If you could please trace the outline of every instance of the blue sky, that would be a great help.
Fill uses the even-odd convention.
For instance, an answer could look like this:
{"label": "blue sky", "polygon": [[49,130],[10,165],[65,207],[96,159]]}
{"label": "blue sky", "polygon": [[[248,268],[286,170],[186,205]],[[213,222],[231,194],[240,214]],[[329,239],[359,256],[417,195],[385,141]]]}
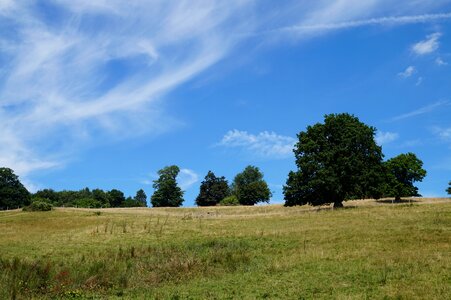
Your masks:
{"label": "blue sky", "polygon": [[230,180],[248,164],[259,166],[274,193],[272,204],[284,199],[281,190],[289,171],[295,168],[292,150],[297,134],[309,125],[322,121],[324,114],[346,112],[355,114],[361,121],[378,128],[377,139],[387,158],[413,151],[422,160],[429,175],[418,185],[423,196],[444,196],[451,173],[451,0],[392,0],[254,1],[250,0],[172,1],[62,0],[28,1],[0,0],[0,166],[13,168],[30,190],[42,189],[118,188],[131,196],[142,187],[150,197],[157,170],[167,165],[176,164],[182,169],[179,181],[185,192],[185,206],[193,205],[201,181],[209,169]]}

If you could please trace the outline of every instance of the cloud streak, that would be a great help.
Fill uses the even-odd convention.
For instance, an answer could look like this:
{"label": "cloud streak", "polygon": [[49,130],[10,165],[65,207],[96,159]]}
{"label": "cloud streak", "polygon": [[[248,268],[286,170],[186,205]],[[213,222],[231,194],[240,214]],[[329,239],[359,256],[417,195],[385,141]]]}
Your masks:
{"label": "cloud streak", "polygon": [[[258,36],[263,42],[275,36],[284,37],[305,33],[314,34],[327,31],[374,25],[400,25],[451,20],[451,13],[373,18],[381,13],[399,14],[403,11],[392,12],[389,1],[334,0],[330,1],[321,0],[312,2],[288,1],[277,5],[277,13],[269,12],[259,1],[247,0],[212,1],[190,0],[171,1],[165,0],[137,0],[132,2],[113,0],[47,0],[45,9],[28,1],[0,0],[0,7],[0,165],[11,167],[21,176],[40,170],[62,167],[86,145],[93,145],[106,140],[127,138],[142,134],[153,135],[161,134],[181,124],[164,111],[165,95],[208,70],[220,61],[234,53],[242,43]],[[263,155],[284,157],[291,154],[292,139],[268,132],[254,135],[232,130],[231,135],[242,135],[242,142],[247,139],[247,148],[252,148]],[[423,5],[417,10],[411,1],[402,1],[405,11],[428,11],[438,5]],[[254,137],[258,142],[251,142]]]}
{"label": "cloud streak", "polygon": [[14,169],[23,176],[34,171],[62,166],[66,162],[60,158],[67,155],[76,147],[97,140],[114,136],[126,137],[140,133],[157,134],[170,129],[177,123],[161,110],[161,102],[164,95],[203,72],[225,57],[232,49],[236,39],[228,33],[233,32],[245,22],[248,29],[253,27],[239,11],[247,7],[251,1],[231,0],[226,4],[214,1],[207,3],[200,1],[153,1],[151,7],[147,1],[136,1],[132,4],[119,1],[49,1],[49,9],[60,12],[53,21],[43,17],[42,11],[35,6],[22,2],[1,1],[2,13],[0,23],[8,32],[0,31],[0,58],[7,63],[0,68],[0,79],[3,83],[0,90],[0,164]]}
{"label": "cloud streak", "polygon": [[451,19],[451,13],[442,13],[440,14],[429,14],[405,16],[371,18],[367,19],[326,23],[314,23],[283,27],[273,31],[274,32],[296,32],[300,33],[319,32],[348,29],[367,26],[373,26],[377,25],[381,26],[395,26],[412,24],[425,23],[436,21],[442,21]]}
{"label": "cloud streak", "polygon": [[391,121],[398,121],[414,117],[432,112],[441,107],[445,106],[450,105],[450,101],[439,101],[420,108],[410,112],[403,114],[397,116],[391,119]]}
{"label": "cloud streak", "polygon": [[241,131],[234,129],[236,130],[231,130],[226,133],[218,145],[224,147],[242,149],[251,154],[266,158],[279,159],[290,157],[294,154],[292,152],[297,139],[286,136],[279,135],[273,132],[264,131],[255,135],[251,134],[246,131]]}

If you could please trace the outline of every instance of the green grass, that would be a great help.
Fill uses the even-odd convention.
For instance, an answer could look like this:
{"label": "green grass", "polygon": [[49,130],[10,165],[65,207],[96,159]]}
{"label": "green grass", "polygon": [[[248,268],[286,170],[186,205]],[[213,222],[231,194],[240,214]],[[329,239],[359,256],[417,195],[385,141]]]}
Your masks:
{"label": "green grass", "polygon": [[112,209],[98,210],[76,209],[59,209],[49,212],[27,212],[13,211],[0,213],[0,299],[64,298],[71,299],[106,299],[117,298],[150,299],[412,299],[450,299],[451,292],[451,200],[421,201],[410,204],[379,204],[373,201],[347,202],[348,209],[334,210],[320,210],[303,207],[286,208],[281,206],[158,209]]}

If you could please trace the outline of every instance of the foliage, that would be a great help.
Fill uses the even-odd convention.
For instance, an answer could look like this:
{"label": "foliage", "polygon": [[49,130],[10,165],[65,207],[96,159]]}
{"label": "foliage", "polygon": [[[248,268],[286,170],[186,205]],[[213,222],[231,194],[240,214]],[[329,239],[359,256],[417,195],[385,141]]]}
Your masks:
{"label": "foliage", "polygon": [[177,184],[176,178],[180,170],[178,166],[172,165],[173,166],[168,166],[158,171],[159,178],[153,182],[154,193],[151,197],[151,202],[154,207],[176,207],[181,206],[184,200],[183,197],[183,192]]}
{"label": "foliage", "polygon": [[145,207],[147,207],[147,196],[143,189],[139,189],[141,190],[138,190],[134,198],[134,199],[138,204],[138,206]]}
{"label": "foliage", "polygon": [[49,203],[45,201],[36,200],[38,201],[33,201],[30,205],[23,208],[24,211],[48,211],[52,210],[52,205]]}
{"label": "foliage", "polygon": [[343,114],[331,114],[325,116],[324,124],[318,123],[312,126],[308,126],[306,131],[298,134],[299,141],[295,146],[294,150],[298,171],[289,173],[286,185],[284,187],[285,205],[288,206],[309,204],[318,205],[333,203],[335,207],[340,207],[345,199],[355,198],[376,197],[380,195],[380,186],[383,180],[382,165],[382,154],[381,147],[377,145],[374,139],[375,129],[359,121],[357,117],[345,113]]}
{"label": "foliage", "polygon": [[126,200],[123,192],[116,189],[112,189],[112,190],[108,192],[108,196],[110,200],[110,203],[112,207],[121,207],[122,203]]}
{"label": "foliage", "polygon": [[200,192],[196,199],[196,204],[199,206],[214,206],[221,202],[222,200],[230,194],[228,183],[225,177],[216,177],[212,171],[209,171],[204,180],[201,184],[200,188]]}
{"label": "foliage", "polygon": [[87,208],[101,208],[101,203],[93,198],[83,198],[79,199],[74,202],[76,207]]}
{"label": "foliage", "polygon": [[384,163],[387,174],[386,177],[388,188],[386,192],[386,196],[393,196],[396,200],[400,200],[401,197],[420,196],[418,193],[418,188],[413,185],[414,182],[419,181],[421,182],[427,173],[422,167],[423,163],[415,154],[411,153],[401,154],[389,160]]}
{"label": "foliage", "polygon": [[56,204],[60,201],[60,197],[59,194],[52,189],[45,189],[38,191],[32,195],[32,201],[35,201],[35,199],[47,199],[50,203],[55,204]]}
{"label": "foliage", "polygon": [[451,180],[449,183],[449,188],[448,186],[447,192],[450,196],[451,194]]}
{"label": "foliage", "polygon": [[238,200],[241,205],[254,205],[260,202],[268,202],[271,196],[271,192],[267,184],[264,180],[261,172],[258,167],[252,166],[247,166],[244,171],[236,175],[233,182],[232,187],[232,193],[236,196]]}
{"label": "foliage", "polygon": [[240,205],[240,204],[237,197],[235,195],[231,195],[231,196],[226,197],[219,202],[219,205],[224,206],[235,206]]}
{"label": "foliage", "polygon": [[0,209],[4,209],[22,207],[30,203],[30,194],[26,188],[22,184],[19,179],[17,175],[15,175],[12,169],[6,168],[0,168]]}
{"label": "foliage", "polygon": [[110,195],[106,192],[101,189],[96,189],[92,190],[92,198],[99,203],[100,203],[101,207],[106,208],[111,206],[110,199]]}
{"label": "foliage", "polygon": [[[130,197],[126,198],[121,190],[114,189],[110,191],[105,191],[101,189],[93,189],[92,192],[89,188],[85,188],[78,191],[63,190],[58,192],[51,189],[46,189],[38,191],[32,195],[33,202],[36,199],[48,199],[48,202],[55,206],[93,208],[124,207],[138,207],[143,206],[143,203],[136,201],[136,199]],[[146,198],[145,194],[137,193],[141,201]]]}

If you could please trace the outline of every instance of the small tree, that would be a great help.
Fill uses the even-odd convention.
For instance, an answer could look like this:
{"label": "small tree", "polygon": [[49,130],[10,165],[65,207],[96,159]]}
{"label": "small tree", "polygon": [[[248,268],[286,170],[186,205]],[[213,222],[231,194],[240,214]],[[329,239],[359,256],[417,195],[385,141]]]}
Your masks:
{"label": "small tree", "polygon": [[199,206],[214,206],[218,204],[222,200],[230,194],[229,189],[228,183],[225,177],[216,177],[212,171],[209,171],[207,175],[206,174],[205,179],[201,184],[200,188],[200,192],[196,200],[196,204]]}
{"label": "small tree", "polygon": [[447,192],[450,196],[451,194],[451,180],[449,183],[449,188],[448,186]]}
{"label": "small tree", "polygon": [[260,202],[268,202],[272,194],[268,187],[267,183],[263,179],[263,175],[260,171],[258,167],[252,166],[247,166],[244,171],[236,175],[231,188],[233,195],[235,195],[241,205],[254,205]]}
{"label": "small tree", "polygon": [[141,190],[138,190],[134,198],[134,199],[138,204],[138,205],[143,207],[147,207],[147,196],[143,189],[139,189]]}
{"label": "small tree", "polygon": [[14,174],[13,170],[8,168],[0,168],[0,209],[15,208],[24,206],[30,204],[30,194],[26,188],[22,184],[19,180],[18,176]]}
{"label": "small tree", "polygon": [[158,171],[159,178],[153,182],[154,193],[151,197],[151,202],[154,207],[177,207],[181,205],[184,201],[183,196],[183,192],[177,184],[176,178],[180,171],[179,167],[172,165],[164,168]]}
{"label": "small tree", "polygon": [[388,186],[387,196],[394,196],[396,201],[401,200],[401,197],[420,196],[418,193],[418,188],[412,184],[417,181],[421,182],[427,173],[422,167],[424,163],[412,153],[408,153],[406,154],[401,154],[385,162],[387,186]]}
{"label": "small tree", "polygon": [[345,113],[343,114],[331,114],[325,116],[324,124],[318,123],[312,126],[308,126],[306,131],[298,134],[299,142],[295,145],[294,152],[298,169],[296,172],[290,172],[284,189],[285,205],[288,206],[309,204],[314,205],[320,205],[334,203],[334,207],[341,207],[343,200],[379,196],[380,186],[382,179],[382,154],[381,147],[376,144],[374,137],[375,129],[359,121],[357,117]]}

